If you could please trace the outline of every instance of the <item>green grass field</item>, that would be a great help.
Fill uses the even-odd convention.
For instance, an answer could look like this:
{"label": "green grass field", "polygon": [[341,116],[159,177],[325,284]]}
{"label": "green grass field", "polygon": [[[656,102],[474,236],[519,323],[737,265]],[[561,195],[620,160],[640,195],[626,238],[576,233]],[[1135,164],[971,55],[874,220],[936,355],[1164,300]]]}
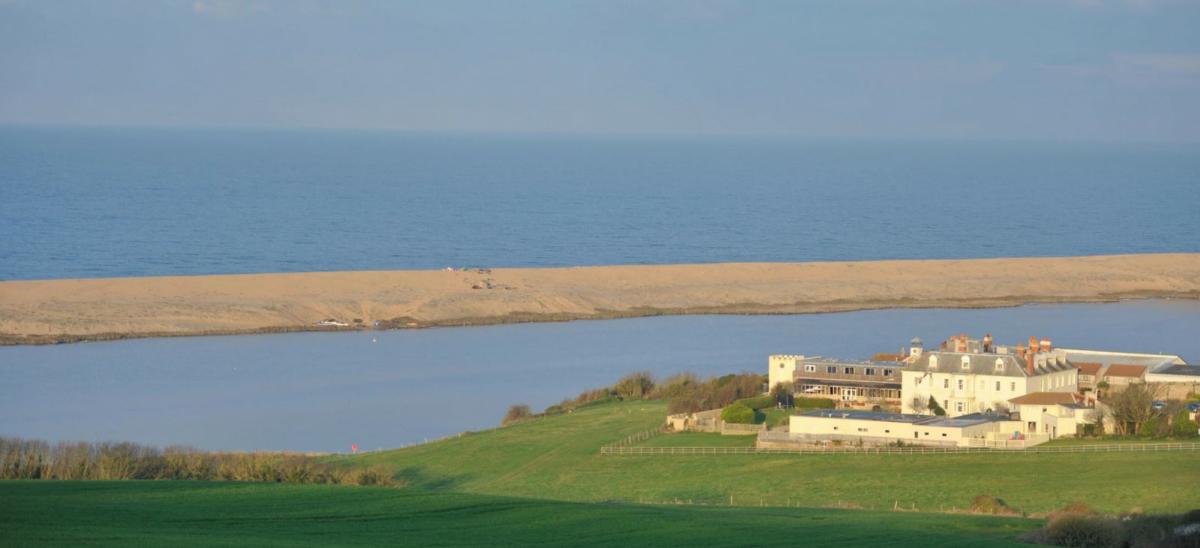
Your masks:
{"label": "green grass field", "polygon": [[[993,495],[1028,513],[1043,513],[1079,500],[1107,513],[1139,509],[1151,513],[1176,513],[1200,506],[1200,460],[1194,452],[1131,453],[867,455],[759,454],[707,456],[600,456],[598,448],[629,435],[660,426],[666,410],[663,402],[627,402],[591,406],[570,413],[404,449],[328,458],[339,466],[383,466],[410,482],[406,488],[159,481],[94,482],[0,481],[0,544],[357,545],[365,544],[454,545],[603,544],[660,545],[692,543],[710,545],[1009,545],[1019,533],[1039,526],[1038,520],[941,513],[966,508],[977,494]],[[682,433],[658,435],[642,443],[661,446],[751,444],[754,438]],[[895,505],[920,513],[891,511]]]}
{"label": "green grass field", "polygon": [[734,504],[821,507],[845,503],[882,511],[898,505],[929,511],[966,507],[976,494],[994,495],[1029,513],[1046,512],[1080,500],[1100,510],[1117,512],[1140,508],[1148,512],[1177,512],[1200,506],[1200,460],[1195,453],[968,454],[958,455],[790,455],[652,456],[600,456],[598,448],[621,437],[659,426],[666,412],[662,402],[628,402],[593,406],[576,412],[412,448],[339,458],[345,465],[385,465],[419,488],[578,501],[687,501],[727,505],[732,494]]}
{"label": "green grass field", "polygon": [[402,545],[407,546],[488,545],[662,546],[666,545],[969,546],[1016,546],[1013,537],[1038,525],[1033,519],[870,512],[826,509],[701,507],[574,503],[417,490],[335,486],[159,481],[94,482],[0,481],[0,545],[13,545],[298,546]]}

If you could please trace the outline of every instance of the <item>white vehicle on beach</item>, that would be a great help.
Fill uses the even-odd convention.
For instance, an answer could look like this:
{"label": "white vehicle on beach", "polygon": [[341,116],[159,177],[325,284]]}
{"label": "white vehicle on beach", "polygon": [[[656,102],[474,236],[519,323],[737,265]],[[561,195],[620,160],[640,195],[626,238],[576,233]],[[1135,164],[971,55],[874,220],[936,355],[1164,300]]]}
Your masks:
{"label": "white vehicle on beach", "polygon": [[346,327],[350,324],[343,322],[339,321],[335,319],[329,318],[316,322],[315,326],[328,327]]}

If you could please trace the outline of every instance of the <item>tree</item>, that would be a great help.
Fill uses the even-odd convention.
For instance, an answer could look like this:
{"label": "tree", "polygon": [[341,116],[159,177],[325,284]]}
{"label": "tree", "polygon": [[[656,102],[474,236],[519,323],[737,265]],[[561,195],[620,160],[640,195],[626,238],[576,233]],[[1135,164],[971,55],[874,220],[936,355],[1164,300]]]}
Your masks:
{"label": "tree", "polygon": [[1128,435],[1140,435],[1144,427],[1151,419],[1160,413],[1152,408],[1154,403],[1162,393],[1163,386],[1158,384],[1136,383],[1127,386],[1109,397],[1107,401],[1117,434]]}
{"label": "tree", "polygon": [[794,392],[793,384],[789,382],[781,382],[772,387],[770,394],[775,398],[776,403],[785,407],[792,407],[793,404]]}
{"label": "tree", "polygon": [[936,415],[941,416],[945,416],[946,412],[931,394],[928,400],[927,407]]}
{"label": "tree", "polygon": [[649,372],[642,371],[629,374],[618,381],[613,387],[619,396],[625,400],[636,400],[643,399],[650,394],[654,387],[654,380]]}
{"label": "tree", "polygon": [[920,414],[924,414],[929,410],[927,401],[919,397],[914,397],[910,403],[910,406],[915,413]]}

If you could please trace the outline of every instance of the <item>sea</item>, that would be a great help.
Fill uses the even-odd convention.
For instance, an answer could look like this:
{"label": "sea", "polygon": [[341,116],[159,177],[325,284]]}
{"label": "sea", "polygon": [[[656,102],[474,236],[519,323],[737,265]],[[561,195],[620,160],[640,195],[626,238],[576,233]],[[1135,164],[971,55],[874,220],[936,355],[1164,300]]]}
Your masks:
{"label": "sea", "polygon": [[[1200,146],[1155,144],[808,140],[775,138],[709,138],[419,134],[394,132],[56,128],[0,127],[0,280],[270,272],[635,264],[1003,257],[1200,251]],[[933,342],[955,333],[993,333],[1000,342],[1046,336],[1061,346],[1179,354],[1193,363],[1200,361],[1200,302],[1158,300],[1102,304],[1040,305],[985,310],[888,310],[793,316],[689,316],[417,330],[167,338],[30,347],[0,347],[0,435],[60,440],[119,440],[224,450],[346,451],[352,444],[368,449],[394,447],[496,426],[508,405],[525,402],[537,410],[640,369],[661,377],[685,371],[708,375],[764,370],[768,354],[783,353],[859,358],[897,350],[914,335]]]}
{"label": "sea", "polygon": [[604,137],[428,134],[364,131],[41,128],[0,126],[0,280],[230,273],[443,268],[447,266],[538,267],[581,265],[1001,257],[1200,251],[1200,145],[1089,143],[806,140],[777,138]]}

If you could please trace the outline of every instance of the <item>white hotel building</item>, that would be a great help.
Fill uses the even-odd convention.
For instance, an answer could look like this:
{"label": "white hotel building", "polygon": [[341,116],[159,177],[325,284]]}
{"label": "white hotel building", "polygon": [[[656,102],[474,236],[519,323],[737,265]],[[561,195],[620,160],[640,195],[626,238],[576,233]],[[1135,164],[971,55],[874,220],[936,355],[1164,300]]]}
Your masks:
{"label": "white hotel building", "polygon": [[1019,345],[1014,348],[993,345],[989,335],[981,341],[968,339],[964,334],[950,338],[942,350],[924,351],[918,338],[913,341],[907,363],[902,372],[902,412],[907,413],[926,412],[925,406],[931,396],[951,417],[976,413],[1008,412],[1013,405],[1008,401],[1033,392],[1057,392],[1074,393],[1078,391],[1078,369],[1067,361],[1061,353],[1054,352],[1049,340],[1030,339],[1030,346]]}

